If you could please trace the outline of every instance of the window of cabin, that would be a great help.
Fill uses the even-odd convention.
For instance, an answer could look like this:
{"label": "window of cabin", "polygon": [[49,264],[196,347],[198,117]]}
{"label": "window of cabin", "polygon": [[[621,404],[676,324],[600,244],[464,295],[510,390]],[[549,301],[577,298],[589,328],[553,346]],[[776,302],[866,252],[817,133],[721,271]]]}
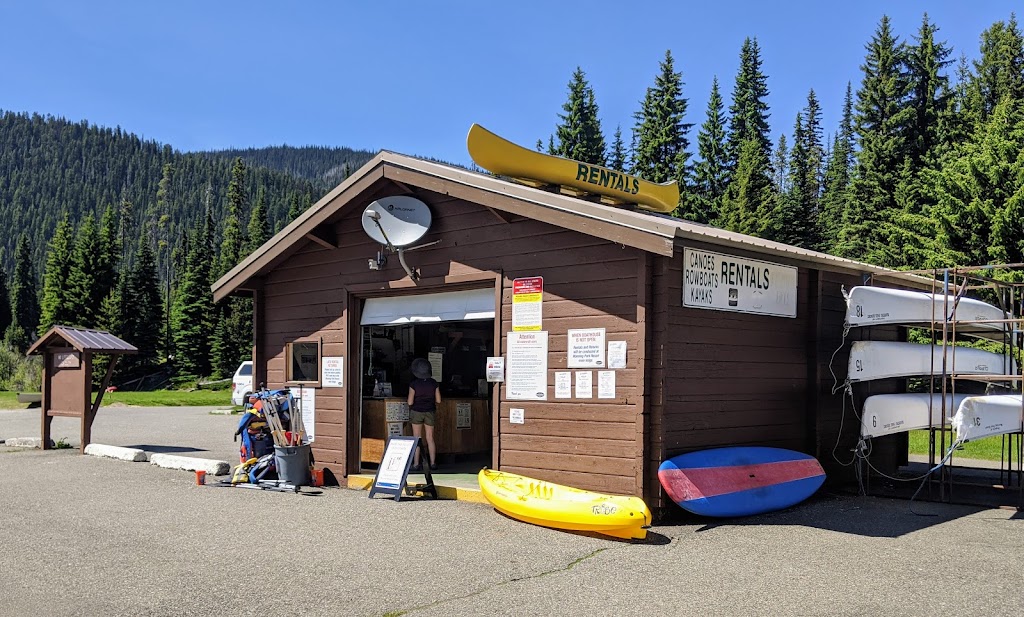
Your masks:
{"label": "window of cabin", "polygon": [[319,385],[320,377],[321,346],[319,341],[295,341],[287,345],[286,352],[286,379],[287,383],[304,384],[314,384]]}

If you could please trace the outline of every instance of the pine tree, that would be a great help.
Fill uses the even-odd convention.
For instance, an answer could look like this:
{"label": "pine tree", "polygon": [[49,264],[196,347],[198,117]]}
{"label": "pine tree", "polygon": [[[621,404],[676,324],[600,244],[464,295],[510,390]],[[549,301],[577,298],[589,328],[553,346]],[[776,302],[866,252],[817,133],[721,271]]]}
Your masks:
{"label": "pine tree", "polygon": [[227,212],[225,217],[220,248],[220,263],[214,274],[213,279],[219,278],[233,268],[243,257],[242,253],[243,241],[240,222],[242,214],[246,207],[247,200],[244,191],[246,168],[241,158],[237,158],[232,171],[232,178],[228,188],[228,199]]}
{"label": "pine tree", "polygon": [[31,333],[35,332],[39,319],[39,307],[37,295],[37,285],[32,266],[31,251],[27,235],[22,233],[19,237],[15,255],[14,276],[11,287],[11,300],[12,322],[5,334],[5,342],[18,351],[24,352],[32,342]]}
{"label": "pine tree", "polygon": [[4,261],[0,254],[0,338],[5,333],[12,322],[11,303],[11,296],[9,290],[7,274],[3,265]]}
{"label": "pine tree", "polygon": [[950,103],[952,93],[949,88],[949,77],[941,72],[953,61],[948,59],[952,49],[945,43],[934,38],[938,30],[925,13],[916,37],[916,43],[907,49],[907,65],[909,76],[910,106],[914,112],[910,123],[907,148],[911,164],[915,167],[936,161],[940,142],[940,118]]}
{"label": "pine tree", "polygon": [[145,367],[154,365],[157,361],[163,318],[163,300],[161,296],[156,260],[148,230],[144,230],[137,247],[133,266],[128,277],[132,308],[133,343],[139,351],[132,364]]}
{"label": "pine tree", "polygon": [[769,162],[758,140],[749,139],[744,142],[737,166],[723,202],[723,207],[718,225],[729,230],[771,239],[780,231],[770,227],[774,222],[770,211],[775,205],[772,181],[769,171]]}
{"label": "pine tree", "polygon": [[267,212],[265,192],[261,186],[257,193],[257,197],[256,202],[251,212],[247,228],[246,241],[241,254],[239,260],[249,255],[265,243],[270,237],[270,230]]}
{"label": "pine tree", "polygon": [[[773,186],[776,193],[783,193],[788,192],[790,184],[789,169],[789,150],[785,134],[783,132],[779,137],[777,144],[772,157],[771,168],[773,180]],[[794,134],[795,140],[799,138],[802,130],[801,121],[800,117],[798,116]]]}
{"label": "pine tree", "polygon": [[119,239],[117,213],[113,207],[108,205],[103,214],[99,230],[99,258],[96,275],[99,292],[104,297],[110,293],[117,283],[118,271],[122,249],[119,243]]}
{"label": "pine tree", "polygon": [[849,203],[849,189],[853,166],[854,139],[852,123],[852,99],[851,86],[848,81],[843,107],[843,111],[839,129],[834,139],[824,176],[819,224],[821,238],[820,249],[827,252],[835,252],[843,222],[844,215]]}
{"label": "pine tree", "polygon": [[71,229],[69,214],[66,210],[55,231],[48,248],[44,273],[43,293],[41,303],[41,314],[38,335],[42,335],[54,325],[71,323],[73,317],[72,306],[69,296],[72,291],[70,287],[70,274],[72,258]]}
{"label": "pine tree", "polygon": [[755,158],[769,160],[771,148],[768,107],[766,100],[769,93],[767,87],[767,78],[762,72],[759,46],[757,40],[747,37],[741,47],[740,64],[733,92],[733,102],[730,108],[730,123],[726,143],[726,149],[730,172],[736,169],[746,140],[755,140],[761,151]]}
{"label": "pine tree", "polygon": [[570,81],[568,100],[562,107],[564,114],[559,114],[560,122],[556,128],[558,147],[557,155],[575,160],[597,165],[605,166],[605,143],[598,115],[599,111],[593,90],[587,81],[581,68],[577,67]]}
{"label": "pine tree", "polygon": [[75,326],[96,327],[99,321],[102,300],[109,292],[104,290],[100,277],[103,268],[102,241],[93,216],[90,212],[83,220],[77,231],[70,269],[68,304],[71,313],[70,318]]}
{"label": "pine tree", "polygon": [[694,208],[683,217],[702,223],[707,223],[716,220],[727,188],[728,166],[725,148],[725,124],[724,107],[716,76],[713,83],[706,113],[707,117],[698,134],[698,153],[699,159],[694,168]]}
{"label": "pine tree", "polygon": [[[681,73],[675,72],[673,59],[670,51],[666,51],[665,57],[659,66],[660,70],[653,87],[648,87],[640,110],[633,115],[636,122],[633,132],[634,141],[632,173],[649,181],[658,183],[672,181],[679,183],[682,197],[681,201],[685,201],[689,174],[689,144],[688,133],[693,124],[683,122],[689,102],[683,96],[682,89],[683,85]],[[679,216],[681,212],[677,209],[673,214]]]}
{"label": "pine tree", "polygon": [[625,147],[622,136],[621,126],[617,126],[615,132],[608,162],[608,167],[617,171],[626,172],[628,161],[628,154]]}
{"label": "pine tree", "polygon": [[905,47],[893,34],[888,16],[884,16],[867,47],[868,53],[861,68],[864,75],[857,97],[855,118],[860,148],[856,156],[855,174],[851,184],[852,198],[846,211],[837,252],[842,256],[871,261],[884,249],[885,239],[881,223],[891,220],[892,211],[897,208],[896,191],[907,154],[906,133],[913,111],[907,104],[909,85],[904,69]]}
{"label": "pine tree", "polygon": [[294,221],[301,214],[300,203],[300,197],[298,193],[293,193],[290,200],[290,204],[287,216],[288,222]]}
{"label": "pine tree", "polygon": [[195,229],[194,236],[190,242],[191,249],[182,272],[177,275],[179,282],[172,307],[171,317],[174,346],[174,365],[179,374],[198,377],[211,375],[210,350],[213,326],[212,321],[215,317],[210,289],[210,266],[212,259],[211,233],[212,221],[208,214],[202,227]]}
{"label": "pine tree", "polygon": [[997,21],[981,35],[980,58],[974,62],[974,73],[968,85],[968,111],[976,127],[986,122],[998,104],[1006,97],[1016,100],[1024,100],[1024,41],[1014,16],[1007,22]]}
{"label": "pine tree", "polygon": [[822,145],[821,109],[813,89],[808,92],[807,104],[798,116],[795,131],[794,142],[790,164],[790,186],[789,190],[792,210],[791,218],[787,222],[786,242],[806,248],[817,248],[821,242],[819,223],[823,177],[823,165],[824,153]]}

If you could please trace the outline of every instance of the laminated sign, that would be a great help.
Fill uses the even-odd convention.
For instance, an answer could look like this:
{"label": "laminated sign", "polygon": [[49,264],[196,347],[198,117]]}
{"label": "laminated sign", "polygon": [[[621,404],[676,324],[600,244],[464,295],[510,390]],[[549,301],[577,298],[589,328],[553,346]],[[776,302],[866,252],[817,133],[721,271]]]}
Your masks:
{"label": "laminated sign", "polygon": [[605,368],[605,328],[592,328],[590,329],[568,329],[568,368]]}
{"label": "laminated sign", "polygon": [[538,331],[542,329],[543,277],[529,277],[513,279],[512,316],[512,331]]}

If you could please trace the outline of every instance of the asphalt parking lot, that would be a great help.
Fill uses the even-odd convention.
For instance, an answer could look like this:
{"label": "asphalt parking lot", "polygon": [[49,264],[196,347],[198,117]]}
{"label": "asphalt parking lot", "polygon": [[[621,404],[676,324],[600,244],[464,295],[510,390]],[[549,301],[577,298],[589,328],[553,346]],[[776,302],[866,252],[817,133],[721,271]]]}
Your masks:
{"label": "asphalt parking lot", "polygon": [[[450,501],[368,499],[364,491],[329,489],[313,496],[196,486],[192,473],[81,455],[74,449],[45,451],[0,448],[0,569],[4,574],[0,615],[605,615],[922,615],[955,614],[1019,615],[1023,609],[1024,512],[937,504],[900,501],[820,493],[794,509],[746,519],[721,521],[686,518],[653,528],[646,542],[632,543],[535,527],[502,516],[484,504]],[[234,461],[233,429],[238,417],[211,416],[208,408],[126,409],[120,416],[104,407],[93,430],[97,442],[187,449],[186,454]],[[0,439],[38,435],[38,410],[0,412]]]}

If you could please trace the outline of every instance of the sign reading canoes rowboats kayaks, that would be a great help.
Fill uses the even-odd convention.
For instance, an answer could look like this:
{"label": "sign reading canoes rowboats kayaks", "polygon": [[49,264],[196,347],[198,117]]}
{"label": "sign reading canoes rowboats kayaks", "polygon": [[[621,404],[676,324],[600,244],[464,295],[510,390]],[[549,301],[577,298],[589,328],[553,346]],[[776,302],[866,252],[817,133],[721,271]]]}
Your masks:
{"label": "sign reading canoes rowboats kayaks", "polygon": [[477,124],[472,124],[467,139],[468,151],[476,164],[493,173],[523,180],[569,187],[584,192],[605,196],[622,203],[634,203],[647,210],[666,213],[675,210],[679,201],[679,188],[676,182],[657,184],[626,173],[603,167],[573,160],[549,155],[522,147],[498,136]]}

